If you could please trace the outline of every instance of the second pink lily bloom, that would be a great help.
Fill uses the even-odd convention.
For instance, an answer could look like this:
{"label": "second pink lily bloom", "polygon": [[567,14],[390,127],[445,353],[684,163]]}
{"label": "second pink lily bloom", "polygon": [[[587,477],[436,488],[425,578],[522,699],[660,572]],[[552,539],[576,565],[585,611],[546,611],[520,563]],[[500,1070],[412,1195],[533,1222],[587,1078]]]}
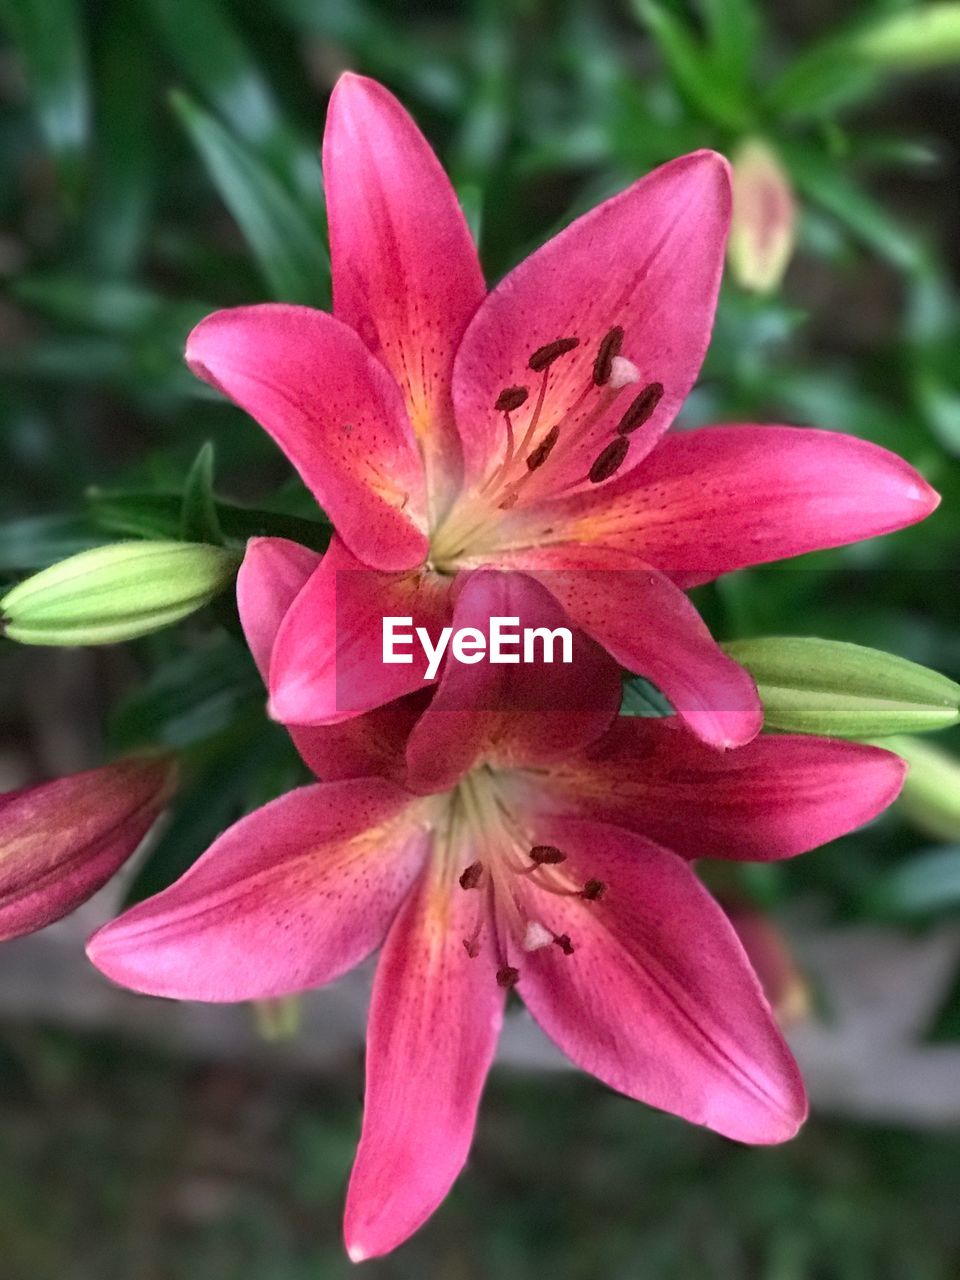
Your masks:
{"label": "second pink lily bloom", "polygon": [[[173,886],[129,910],[91,937],[87,954],[101,971],[124,987],[169,998],[218,1002],[270,998],[332,982],[380,947],[368,1026],[364,1123],[345,1208],[345,1243],[354,1262],[390,1252],[420,1226],[444,1198],[467,1158],[480,1098],[498,1039],[508,991],[514,987],[539,1025],[573,1062],[616,1090],[746,1143],[776,1143],[791,1138],[807,1114],[803,1083],[733,927],[691,868],[696,859],[772,860],[796,855],[870,820],[897,796],[905,771],[902,760],[876,747],[789,735],[764,736],[737,752],[721,753],[699,743],[675,720],[616,717],[621,685],[616,665],[593,641],[578,635],[576,664],[447,666],[426,708],[399,703],[339,725],[293,730],[298,747],[319,780],[254,811],[229,828]],[[314,568],[312,553],[277,538],[253,541],[240,580],[240,612],[252,654],[265,672],[290,602]],[[474,573],[456,603],[465,619],[512,612],[551,627],[558,609],[541,586],[518,574]],[[488,692],[499,685],[498,711],[461,711],[464,680]],[[254,600],[245,589],[257,572],[278,585],[270,600]],[[556,680],[571,710],[544,712],[539,705]]]}
{"label": "second pink lily bloom", "polygon": [[750,741],[763,717],[753,682],[716,645],[684,591],[730,570],[889,532],[920,520],[935,508],[938,496],[904,460],[870,443],[832,432],[756,425],[710,427],[664,437],[699,373],[710,337],[730,218],[729,169],[720,155],[702,150],[667,164],[578,219],[487,292],[473,242],[451,185],[426,141],[400,104],[377,83],[346,74],[331,97],[323,154],[333,273],[334,315],[299,306],[262,305],[217,312],[192,331],[186,351],[192,369],[254,416],[282,448],[337,527],[329,552],[285,618],[273,655],[269,681],[272,715],[288,724],[323,724],[360,714],[423,686],[424,666],[382,663],[381,618],[406,615],[434,634],[451,619],[451,587],[460,573],[482,567],[515,569],[540,579],[572,621],[626,667],[653,680],[701,739],[723,748]]}

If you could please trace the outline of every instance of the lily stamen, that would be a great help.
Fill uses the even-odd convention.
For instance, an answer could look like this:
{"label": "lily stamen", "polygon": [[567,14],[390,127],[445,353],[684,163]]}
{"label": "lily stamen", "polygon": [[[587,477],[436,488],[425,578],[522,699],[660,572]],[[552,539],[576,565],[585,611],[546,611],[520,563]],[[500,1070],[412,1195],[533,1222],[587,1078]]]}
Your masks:
{"label": "lily stamen", "polygon": [[568,934],[558,934],[537,920],[529,920],[522,944],[523,949],[528,952],[533,952],[551,945],[557,945],[565,956],[573,955],[575,949]]}
{"label": "lily stamen", "polygon": [[566,856],[557,846],[547,845],[537,845],[530,849],[529,856],[536,865],[556,865],[566,860]]}
{"label": "lily stamen", "polygon": [[495,410],[499,412],[511,412],[522,406],[528,398],[529,392],[527,388],[522,386],[512,386],[504,389],[500,394],[494,406]]}
{"label": "lily stamen", "polygon": [[560,426],[556,423],[544,438],[526,458],[528,471],[538,470],[548,459],[559,438]]}
{"label": "lily stamen", "polygon": [[539,372],[546,371],[558,358],[579,346],[580,341],[578,337],[558,338],[539,347],[529,357],[528,366],[532,371]]}
{"label": "lily stamen", "polygon": [[462,942],[469,958],[476,958],[487,946],[498,975],[509,970],[517,975],[508,985],[515,985],[521,971],[511,961],[510,948],[529,953],[555,944],[566,957],[574,954],[575,948],[568,933],[558,933],[542,922],[535,899],[524,885],[557,898],[598,901],[606,891],[606,883],[593,877],[580,884],[566,872],[567,854],[557,845],[531,841],[527,826],[519,820],[489,774],[473,773],[462,780],[455,794],[465,822],[472,834],[470,843],[473,848],[482,840],[485,856],[466,865],[459,874],[459,884],[464,890],[482,889],[475,927]]}
{"label": "lily stamen", "polygon": [[601,341],[593,367],[593,381],[596,386],[602,386],[609,382],[613,367],[613,359],[619,356],[624,336],[624,328],[618,325],[611,328]]}
{"label": "lily stamen", "polygon": [[589,481],[594,484],[599,484],[613,476],[620,468],[625,460],[629,449],[629,441],[625,435],[618,435],[605,446],[592,465],[588,474]]}
{"label": "lily stamen", "polygon": [[[434,544],[434,563],[456,561],[496,523],[497,513],[511,510],[518,502],[523,488],[533,473],[541,470],[549,461],[556,470],[556,458],[587,434],[608,411],[622,390],[641,381],[638,367],[620,354],[625,334],[623,326],[613,326],[601,339],[586,383],[558,419],[541,433],[548,397],[551,370],[556,361],[580,345],[578,337],[559,338],[536,349],[528,358],[528,367],[542,377],[527,423],[518,440],[512,415],[529,401],[529,388],[521,384],[504,386],[493,404],[496,412],[503,414],[506,438],[503,454],[471,498],[444,525]],[[589,481],[597,484],[614,473],[626,456],[622,445],[610,443],[592,467],[589,475],[569,481],[549,495],[554,498]],[[616,428],[623,437],[650,417],[662,393],[662,384],[650,383],[628,408]],[[585,408],[590,397],[596,395],[596,402]]]}
{"label": "lily stamen", "polygon": [[640,393],[634,399],[616,428],[617,433],[622,436],[628,435],[646,423],[652,415],[664,394],[664,386],[657,381],[646,385]]}
{"label": "lily stamen", "polygon": [[484,876],[484,867],[482,862],[478,861],[469,865],[461,874],[459,878],[459,883],[462,889],[469,890],[478,888]]}

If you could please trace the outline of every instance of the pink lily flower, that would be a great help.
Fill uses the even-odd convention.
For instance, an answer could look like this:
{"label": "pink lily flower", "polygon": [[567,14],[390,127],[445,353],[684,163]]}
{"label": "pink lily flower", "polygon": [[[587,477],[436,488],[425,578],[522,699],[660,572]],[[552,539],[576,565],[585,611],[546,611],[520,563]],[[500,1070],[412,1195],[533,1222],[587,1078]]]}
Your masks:
{"label": "pink lily flower", "polygon": [[175,767],[168,757],[130,759],[0,795],[0,942],[34,932],[69,914],[104,885],[137,848],[165,806],[175,785]]}
{"label": "pink lily flower", "polygon": [[[879,749],[806,737],[765,736],[733,753],[715,752],[673,720],[609,719],[620,689],[616,665],[586,638],[568,689],[575,711],[523,711],[540,700],[544,670],[524,665],[484,669],[479,685],[518,712],[461,710],[463,666],[451,663],[411,733],[394,711],[391,758],[407,760],[407,779],[349,775],[380,751],[360,719],[297,731],[299,744],[325,780],[283,796],[229,828],[176,884],[95,933],[87,949],[92,962],[111,979],[137,991],[180,999],[227,1001],[268,998],[329,983],[381,946],[369,1015],[365,1116],[346,1204],[345,1243],[353,1261],[386,1253],[407,1239],[439,1205],[467,1159],[482,1089],[494,1054],[507,994],[513,987],[541,1026],[574,1063],[618,1091],[744,1142],[773,1143],[791,1138],[807,1113],[802,1081],[734,928],[691,869],[696,857],[767,859],[792,856],[854,828],[890,803],[902,785],[903,762]],[[312,568],[300,548],[263,539],[252,550],[287,588],[245,619],[252,651],[265,670],[290,599]],[[461,590],[455,608],[463,619],[512,606],[548,621],[556,607],[540,584],[522,575],[480,571]],[[376,712],[378,734],[391,734],[382,710]]]}
{"label": "pink lily flower", "polygon": [[653,679],[700,738],[723,747],[748,741],[760,730],[761,710],[751,679],[717,647],[682,589],[737,568],[889,532],[924,518],[938,497],[907,463],[873,444],[828,431],[725,425],[663,438],[696,378],[710,337],[730,218],[729,168],[720,155],[703,150],[668,163],[574,222],[487,293],[475,249],[454,192],[422,134],[398,102],[377,83],[348,73],[331,97],[323,149],[333,273],[334,315],[299,306],[261,305],[216,312],[191,332],[185,356],[193,370],[251,414],[278,443],[337,527],[330,551],[284,621],[270,671],[271,714],[284,723],[323,724],[370,710],[422,686],[425,664],[384,665],[380,652],[382,616],[411,616],[432,635],[450,619],[452,582],[463,569],[510,567],[539,577],[574,622],[629,669]]}

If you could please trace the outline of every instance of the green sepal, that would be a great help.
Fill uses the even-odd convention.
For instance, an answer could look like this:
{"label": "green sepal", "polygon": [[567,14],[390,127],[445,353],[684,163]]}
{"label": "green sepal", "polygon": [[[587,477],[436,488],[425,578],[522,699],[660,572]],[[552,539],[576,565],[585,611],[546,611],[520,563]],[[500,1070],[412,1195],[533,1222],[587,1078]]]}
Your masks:
{"label": "green sepal", "polygon": [[213,443],[208,440],[200,449],[186,477],[183,494],[180,523],[180,535],[183,540],[222,545],[224,537],[218,516],[215,496],[213,490],[215,455]]}

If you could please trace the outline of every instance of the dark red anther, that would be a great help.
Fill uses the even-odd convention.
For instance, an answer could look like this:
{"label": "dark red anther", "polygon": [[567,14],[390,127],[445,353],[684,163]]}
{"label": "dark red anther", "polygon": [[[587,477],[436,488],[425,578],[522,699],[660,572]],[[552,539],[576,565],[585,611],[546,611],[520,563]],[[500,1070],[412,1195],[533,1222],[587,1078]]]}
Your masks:
{"label": "dark red anther", "polygon": [[580,896],[589,901],[598,901],[604,896],[607,887],[604,881],[592,879],[587,881],[582,890]]}
{"label": "dark red anther", "polygon": [[556,359],[579,346],[579,338],[570,337],[557,339],[538,348],[529,357],[528,366],[532,371],[541,372],[550,367]]}
{"label": "dark red anther", "polygon": [[647,384],[634,399],[626,411],[617,427],[617,432],[622,436],[626,436],[646,423],[652,415],[664,394],[664,386],[658,382]]}
{"label": "dark red anther", "polygon": [[553,865],[561,863],[566,860],[566,855],[557,847],[550,845],[538,845],[531,848],[529,855],[532,861],[538,865]]}
{"label": "dark red anther", "polygon": [[531,452],[527,457],[526,461],[529,471],[534,471],[543,465],[547,460],[556,444],[559,437],[559,424],[555,424],[541,442]]}
{"label": "dark red anther", "polygon": [[574,953],[574,948],[568,934],[557,935],[554,939],[554,944],[558,946],[566,957]]}
{"label": "dark red anther", "polygon": [[509,989],[516,985],[520,977],[519,970],[509,965],[505,965],[497,970],[496,977],[497,984],[502,988]]}
{"label": "dark red anther", "polygon": [[620,326],[613,326],[601,341],[593,367],[593,381],[596,386],[603,386],[608,382],[611,376],[613,359],[620,354],[625,330]]}
{"label": "dark red anther", "polygon": [[609,478],[617,472],[626,458],[629,446],[629,441],[625,435],[617,435],[601,452],[592,465],[588,474],[588,478],[592,483],[597,484]]}
{"label": "dark red anther", "polygon": [[483,876],[484,868],[482,862],[478,861],[469,865],[461,874],[459,878],[459,885],[465,890],[473,889],[477,888]]}
{"label": "dark red anther", "polygon": [[527,388],[520,386],[511,386],[502,390],[495,403],[494,410],[510,412],[516,410],[524,404],[528,397],[529,393]]}

